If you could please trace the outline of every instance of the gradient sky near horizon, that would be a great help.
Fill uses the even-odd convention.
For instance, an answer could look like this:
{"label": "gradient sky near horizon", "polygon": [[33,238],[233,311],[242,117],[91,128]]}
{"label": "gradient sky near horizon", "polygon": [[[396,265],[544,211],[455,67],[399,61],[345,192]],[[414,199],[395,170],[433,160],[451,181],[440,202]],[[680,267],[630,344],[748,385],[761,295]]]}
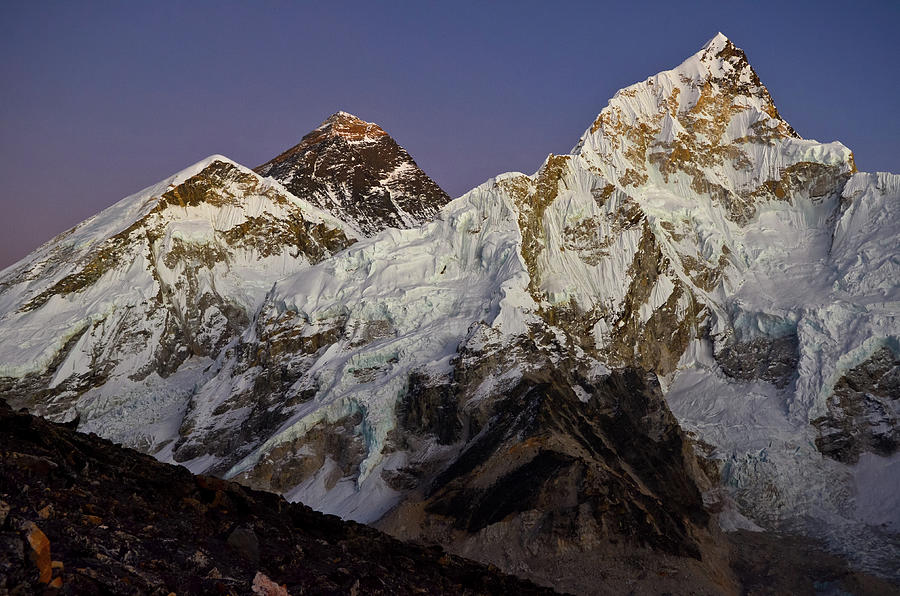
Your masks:
{"label": "gradient sky near horizon", "polygon": [[900,171],[900,2],[792,1],[716,2],[227,2],[33,2],[4,0],[0,6],[0,160],[0,268],[9,265],[55,235],[119,200],[215,152],[254,168],[293,144],[332,113],[341,109],[383,126],[452,197],[503,171],[535,171],[549,152],[567,153],[616,90],[680,63],[720,30],[744,50],[784,116],[802,136],[823,141],[839,140],[852,149],[861,171]]}

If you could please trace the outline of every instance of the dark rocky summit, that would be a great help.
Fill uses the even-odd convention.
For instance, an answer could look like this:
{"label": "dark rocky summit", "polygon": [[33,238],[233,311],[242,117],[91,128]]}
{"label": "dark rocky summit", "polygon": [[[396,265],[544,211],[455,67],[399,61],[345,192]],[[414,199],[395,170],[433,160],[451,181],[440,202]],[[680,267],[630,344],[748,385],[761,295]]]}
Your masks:
{"label": "dark rocky summit", "polygon": [[421,170],[406,150],[395,142],[382,128],[345,112],[338,112],[327,119],[316,129],[303,137],[300,143],[255,169],[258,174],[275,178],[294,194],[320,207],[369,236],[389,227],[407,228],[419,226],[431,219],[451,197]]}
{"label": "dark rocky summit", "polygon": [[266,594],[548,594],[553,592],[501,573],[495,569],[443,553],[441,549],[404,543],[366,526],[318,513],[300,504],[289,504],[282,497],[206,476],[194,476],[181,467],[162,464],[148,456],[11,409],[0,400],[0,594]]}

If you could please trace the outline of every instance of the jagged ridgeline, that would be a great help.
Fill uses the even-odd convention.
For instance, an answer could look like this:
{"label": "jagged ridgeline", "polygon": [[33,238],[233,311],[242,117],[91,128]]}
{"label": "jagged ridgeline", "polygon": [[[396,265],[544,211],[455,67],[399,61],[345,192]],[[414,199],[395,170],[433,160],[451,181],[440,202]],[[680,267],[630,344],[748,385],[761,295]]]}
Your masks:
{"label": "jagged ridgeline", "polygon": [[0,395],[14,404],[143,450],[161,460],[230,479],[413,539],[440,543],[451,550],[568,591],[619,593],[625,584],[650,592],[727,593],[741,589],[730,550],[740,531],[780,531],[816,538],[860,569],[897,579],[900,375],[900,176],[858,172],[849,148],[802,138],[783,118],[744,53],[720,33],[681,65],[617,92],[567,155],[550,155],[534,174],[504,173],[452,201],[380,127],[341,112],[254,172],[217,155],[111,207],[42,247],[0,275]]}

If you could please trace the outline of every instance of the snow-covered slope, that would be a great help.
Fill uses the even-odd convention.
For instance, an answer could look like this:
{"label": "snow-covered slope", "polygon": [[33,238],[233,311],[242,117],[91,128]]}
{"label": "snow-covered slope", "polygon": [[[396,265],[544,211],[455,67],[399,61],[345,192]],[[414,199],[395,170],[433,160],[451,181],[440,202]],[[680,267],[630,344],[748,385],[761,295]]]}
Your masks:
{"label": "snow-covered slope", "polygon": [[303,269],[353,242],[343,223],[223,156],[212,156],[161,182],[125,199],[57,237],[3,272],[0,284],[0,332],[0,389],[7,400],[56,417],[82,416],[82,429],[97,431],[120,442],[153,451],[159,443],[177,435],[186,400],[222,347],[242,332],[275,280]]}
{"label": "snow-covered slope", "polygon": [[[221,449],[213,438],[243,429],[263,398],[268,403],[266,418],[271,421],[273,408],[286,419],[280,426],[255,435],[261,445],[244,459],[230,460],[231,474],[242,472],[258,462],[261,454],[299,437],[321,421],[331,422],[364,411],[367,456],[360,462],[359,483],[383,462],[382,446],[394,424],[394,408],[413,371],[439,378],[449,374],[453,356],[475,322],[482,321],[495,328],[521,334],[532,301],[525,290],[527,275],[517,249],[519,239],[515,208],[492,193],[492,182],[445,207],[436,221],[416,230],[390,230],[354,246],[303,275],[290,277],[276,285],[240,344],[228,350],[221,372],[199,391],[188,414],[189,424],[197,424],[175,455],[181,461],[197,452],[222,451],[232,458],[241,450]],[[261,377],[270,379],[272,368],[289,373],[274,387],[267,381],[260,392]],[[377,507],[368,496],[355,495],[356,505],[341,513],[351,514],[357,506]],[[379,515],[366,512],[359,517],[372,521]]]}
{"label": "snow-covered slope", "polygon": [[[900,476],[896,457],[900,359],[900,261],[896,258],[900,241],[898,176],[887,174],[857,174],[850,151],[839,144],[800,140],[778,113],[741,51],[720,35],[679,67],[619,92],[578,144],[575,153],[641,204],[665,260],[704,310],[702,324],[673,370],[656,364],[669,388],[668,402],[685,427],[713,446],[712,457],[721,463],[723,484],[731,488],[744,512],[763,525],[802,524],[815,533],[824,530],[834,546],[855,552],[865,563],[886,571],[898,553],[886,547],[881,525],[862,531],[860,522],[870,522],[861,505],[895,492]],[[881,483],[859,483],[857,470],[834,463],[854,464],[862,452],[866,465],[883,469]],[[893,496],[893,516],[880,516],[879,523],[898,531],[900,504]],[[859,368],[868,366],[875,378],[866,386],[859,381]]]}
{"label": "snow-covered slope", "polygon": [[364,121],[347,112],[337,112],[324,121],[320,126],[303,137],[300,143],[255,169],[260,175],[274,177],[292,192],[338,217],[362,235],[370,236],[388,227],[405,228],[416,227],[432,219],[437,211],[450,200],[449,196],[419,168],[407,151],[399,145],[378,125]]}
{"label": "snow-covered slope", "polygon": [[[724,528],[788,529],[824,538],[863,567],[894,577],[900,519],[897,419],[900,394],[900,175],[857,173],[851,152],[841,144],[804,140],[783,120],[743,52],[720,34],[681,65],[618,92],[568,155],[550,155],[535,174],[501,174],[441,208],[432,190],[413,191],[356,192],[347,180],[394,180],[383,167],[344,167],[387,137],[381,129],[340,113],[259,171],[348,222],[345,226],[289,194],[279,184],[230,165],[254,189],[240,196],[277,195],[302,213],[271,212],[274,229],[306,230],[290,253],[263,254],[263,243],[248,257],[213,258],[216,238],[250,215],[223,212],[222,233],[169,219],[161,232],[144,222],[180,178],[125,201],[71,232],[78,242],[57,239],[2,276],[3,392],[62,417],[80,411],[83,427],[129,442],[151,433],[156,456],[279,492],[329,512],[380,524],[399,535],[442,541],[457,550],[539,578],[567,569],[578,590],[578,567],[597,558],[626,556],[608,545],[622,541],[634,556],[646,548],[700,562],[689,572],[722,588],[729,582],[713,570],[715,534],[699,495]],[[117,375],[141,384],[143,369],[122,357],[107,366],[109,349],[156,363],[153,374],[183,388],[166,412],[166,432],[146,432],[144,415],[166,403],[144,389],[97,399],[98,380]],[[146,227],[149,240],[108,268],[98,246]],[[190,341],[163,350],[155,336],[169,312]],[[140,341],[106,322],[109,312],[143,321]],[[178,268],[181,243],[189,241],[200,273]],[[226,243],[229,256],[247,241],[242,232]],[[228,196],[218,183],[193,196]],[[153,295],[165,303],[156,311],[143,306]],[[248,289],[228,275],[260,280]],[[354,229],[365,237],[342,251]],[[195,288],[183,295],[165,288]]]}

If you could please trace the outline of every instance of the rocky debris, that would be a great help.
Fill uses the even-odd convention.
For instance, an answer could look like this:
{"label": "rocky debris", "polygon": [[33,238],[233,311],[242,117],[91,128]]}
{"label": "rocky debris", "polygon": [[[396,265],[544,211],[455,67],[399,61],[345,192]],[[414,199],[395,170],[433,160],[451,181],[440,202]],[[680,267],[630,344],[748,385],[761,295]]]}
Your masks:
{"label": "rocky debris", "polygon": [[277,584],[261,572],[258,572],[254,578],[252,587],[253,593],[257,596],[290,596],[285,586]]}
{"label": "rocky debris", "polygon": [[816,446],[824,455],[846,463],[857,463],[862,452],[870,452],[883,456],[888,456],[896,452],[900,443],[900,433],[897,422],[900,417],[900,358],[888,347],[883,347],[867,360],[849,371],[836,382],[832,394],[828,400],[828,414],[813,421],[820,434],[816,441]]}
{"label": "rocky debris", "polygon": [[743,586],[742,593],[747,596],[757,596],[783,594],[818,596],[823,595],[866,594],[882,596],[900,595],[900,586],[893,585],[883,580],[851,569],[845,560],[826,552],[822,546],[808,538],[790,535],[742,530],[728,535],[734,551],[734,568]]}
{"label": "rocky debris", "polygon": [[[367,527],[322,514],[269,493],[258,492],[216,478],[192,475],[182,467],[162,464],[148,456],[8,408],[0,402],[0,594],[33,594],[49,589],[59,594],[269,594],[439,594],[552,593],[482,565],[443,553],[439,548],[406,544]],[[32,465],[37,461],[55,465]]]}
{"label": "rocky debris", "polygon": [[[43,588],[54,589],[60,588],[63,584],[62,573],[65,565],[60,561],[51,559],[51,542],[38,524],[13,513],[0,525],[0,594],[6,594],[5,588],[12,588],[9,593],[15,594],[17,589],[26,591],[17,593],[29,593]],[[4,586],[4,578],[8,579]]]}
{"label": "rocky debris", "polygon": [[259,542],[258,538],[252,528],[248,527],[239,527],[232,531],[227,540],[227,544],[251,563],[258,564],[260,559]]}
{"label": "rocky debris", "polygon": [[381,128],[344,112],[338,112],[327,119],[315,130],[304,136],[300,143],[254,170],[261,175],[274,177],[295,195],[316,205],[355,227],[367,237],[389,227],[409,228],[420,225],[431,219],[451,198],[418,167],[412,157]]}
{"label": "rocky debris", "polygon": [[777,388],[785,388],[795,376],[799,357],[799,342],[796,334],[789,334],[778,338],[758,337],[748,341],[725,344],[714,353],[715,358],[724,373],[730,377],[744,381],[760,379],[773,383]]}
{"label": "rocky debris", "polygon": [[0,533],[0,577],[6,578],[6,583],[2,586],[3,590],[15,584],[15,578],[11,582],[10,579],[18,575],[21,579],[32,570],[26,561],[24,543],[19,535],[9,532],[4,531]]}
{"label": "rocky debris", "polygon": [[30,550],[29,556],[39,572],[38,581],[41,583],[49,583],[52,576],[52,572],[50,554],[50,544],[46,535],[42,532],[38,526],[31,522],[25,523],[25,531],[26,537]]}

